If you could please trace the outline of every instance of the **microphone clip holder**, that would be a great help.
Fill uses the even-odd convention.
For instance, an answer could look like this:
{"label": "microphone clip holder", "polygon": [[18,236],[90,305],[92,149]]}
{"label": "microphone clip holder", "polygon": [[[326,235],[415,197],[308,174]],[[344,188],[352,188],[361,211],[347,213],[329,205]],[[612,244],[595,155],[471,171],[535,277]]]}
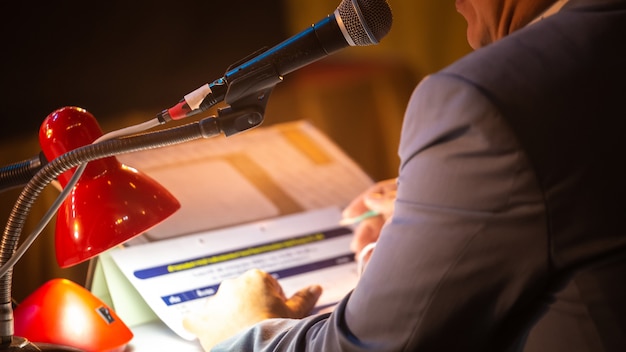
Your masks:
{"label": "microphone clip holder", "polygon": [[271,91],[275,87],[271,86],[248,96],[241,98],[229,106],[218,109],[218,113],[216,120],[219,128],[227,137],[250,129],[259,125],[263,122],[265,110]]}

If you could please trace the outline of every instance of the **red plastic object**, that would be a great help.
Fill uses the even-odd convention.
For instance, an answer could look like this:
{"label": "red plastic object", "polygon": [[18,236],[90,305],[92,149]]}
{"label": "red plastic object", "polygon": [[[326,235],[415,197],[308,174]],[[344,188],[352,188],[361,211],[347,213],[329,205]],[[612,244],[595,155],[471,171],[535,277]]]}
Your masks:
{"label": "red plastic object", "polygon": [[116,314],[113,310],[84,288],[68,279],[52,279],[39,288],[14,309],[15,335],[26,338],[35,343],[44,343],[71,347],[90,352],[122,352],[133,337],[133,333]]}
{"label": "red plastic object", "polygon": [[[180,203],[166,189],[146,175],[121,163],[114,156],[90,162],[75,187],[58,211],[55,234],[56,257],[59,265],[64,268],[83,262],[148,230],[168,217],[180,208]],[[48,115],[41,126],[39,134],[39,142],[45,156],[50,161],[67,152],[92,143],[101,136],[102,132],[94,116],[82,108],[74,107],[64,107]],[[75,168],[60,175],[58,179],[63,187],[70,181]]]}

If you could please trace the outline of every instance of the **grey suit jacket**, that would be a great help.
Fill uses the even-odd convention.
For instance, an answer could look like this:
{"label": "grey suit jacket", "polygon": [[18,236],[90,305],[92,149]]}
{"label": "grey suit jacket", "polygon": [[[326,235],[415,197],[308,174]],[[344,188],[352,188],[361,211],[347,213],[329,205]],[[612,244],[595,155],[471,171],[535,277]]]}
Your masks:
{"label": "grey suit jacket", "polygon": [[626,107],[626,0],[573,0],[560,12],[473,53],[426,79],[415,89],[406,111],[399,151],[401,159],[397,200],[394,215],[386,226],[361,281],[331,314],[314,316],[301,320],[276,319],[264,322],[217,346],[214,350],[349,351],[625,351],[626,340],[626,235],[623,227],[626,176],[624,150]]}

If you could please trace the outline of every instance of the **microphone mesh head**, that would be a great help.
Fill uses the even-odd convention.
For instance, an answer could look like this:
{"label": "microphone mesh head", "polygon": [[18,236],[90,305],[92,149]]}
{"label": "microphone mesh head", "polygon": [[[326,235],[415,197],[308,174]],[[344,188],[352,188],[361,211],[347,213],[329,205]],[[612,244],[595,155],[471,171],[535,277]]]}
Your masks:
{"label": "microphone mesh head", "polygon": [[392,15],[390,7],[385,0],[343,0],[338,7],[336,11],[339,15],[343,23],[348,34],[356,46],[364,46],[378,43],[390,30],[392,22]]}

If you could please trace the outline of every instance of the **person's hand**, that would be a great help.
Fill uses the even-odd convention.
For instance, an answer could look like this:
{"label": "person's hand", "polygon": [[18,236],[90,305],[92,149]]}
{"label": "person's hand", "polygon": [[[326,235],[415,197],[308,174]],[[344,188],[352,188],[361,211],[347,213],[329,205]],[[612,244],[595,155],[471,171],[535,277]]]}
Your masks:
{"label": "person's hand", "polygon": [[377,182],[354,199],[344,210],[342,214],[344,219],[353,218],[371,210],[378,212],[379,216],[370,217],[359,222],[354,229],[354,235],[351,244],[351,250],[356,253],[361,253],[366,246],[377,241],[381,230],[386,220],[392,215],[393,211],[397,188],[397,178]]}
{"label": "person's hand", "polygon": [[193,334],[197,336],[203,348],[208,351],[217,343],[236,334],[242,330],[268,318],[302,318],[308,315],[314,307],[322,292],[321,286],[317,285],[310,286],[299,291],[287,299],[277,280],[269,274],[261,270],[253,269],[235,278],[225,280],[221,283],[217,292],[213,297],[208,298],[205,305],[201,311],[189,314],[183,320],[183,326]]}

